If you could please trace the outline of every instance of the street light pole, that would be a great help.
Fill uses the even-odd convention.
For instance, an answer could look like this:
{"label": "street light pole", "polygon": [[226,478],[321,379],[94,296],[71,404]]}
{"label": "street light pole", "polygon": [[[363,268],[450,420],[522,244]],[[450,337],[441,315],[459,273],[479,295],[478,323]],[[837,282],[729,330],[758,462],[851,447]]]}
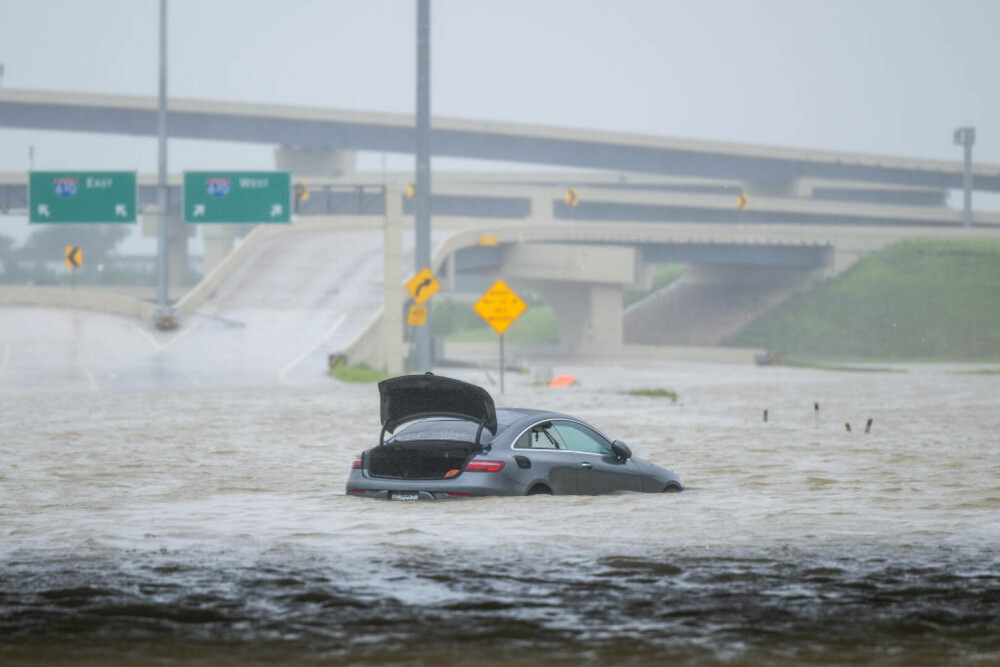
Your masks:
{"label": "street light pole", "polygon": [[[416,113],[416,167],[415,200],[415,260],[414,271],[418,272],[431,264],[430,239],[431,235],[430,206],[431,177],[430,164],[430,0],[417,0],[417,70]],[[431,366],[431,342],[429,328],[425,326],[415,327],[415,364],[419,372],[429,371]]]}
{"label": "street light pole", "polygon": [[963,187],[964,193],[963,222],[963,227],[968,228],[972,227],[972,147],[975,142],[975,127],[962,127],[954,130],[954,145],[962,145],[964,149]]}
{"label": "street light pole", "polygon": [[159,0],[159,93],[158,116],[158,173],[157,196],[158,222],[158,255],[157,308],[154,312],[153,323],[157,329],[171,329],[177,326],[177,311],[168,307],[168,209],[167,169],[167,0]]}
{"label": "street light pole", "polygon": [[159,5],[159,97],[158,120],[158,178],[157,197],[158,219],[158,280],[157,303],[162,315],[168,304],[168,265],[167,247],[168,243],[167,216],[167,143],[166,135],[167,61],[167,15],[166,0],[160,0]]}

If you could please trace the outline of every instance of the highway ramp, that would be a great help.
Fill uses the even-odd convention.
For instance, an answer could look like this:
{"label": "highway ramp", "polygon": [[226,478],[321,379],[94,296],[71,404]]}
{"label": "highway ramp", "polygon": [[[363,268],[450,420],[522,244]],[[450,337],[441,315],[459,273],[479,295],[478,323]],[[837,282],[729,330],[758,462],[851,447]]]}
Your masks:
{"label": "highway ramp", "polygon": [[299,231],[269,236],[252,249],[244,261],[223,281],[213,295],[182,322],[181,328],[165,332],[154,331],[144,322],[82,310],[23,307],[0,307],[0,354],[5,362],[0,374],[0,390],[71,389],[170,389],[281,385],[304,386],[328,383],[326,355],[344,348],[376,315],[383,303],[383,233],[380,225],[367,228]]}

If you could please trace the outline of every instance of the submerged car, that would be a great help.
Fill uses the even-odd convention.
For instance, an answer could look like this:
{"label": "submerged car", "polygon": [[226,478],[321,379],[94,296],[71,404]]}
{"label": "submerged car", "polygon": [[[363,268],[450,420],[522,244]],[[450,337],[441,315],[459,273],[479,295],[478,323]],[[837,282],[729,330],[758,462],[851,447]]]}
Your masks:
{"label": "submerged car", "polygon": [[619,491],[666,492],[683,490],[683,485],[675,473],[633,456],[628,446],[619,440],[612,441],[584,421],[565,414],[532,409],[496,409],[492,398],[484,388],[451,378],[428,374],[396,377],[379,383],[382,430],[378,444],[355,458],[346,486],[348,495],[395,500],[421,500],[498,495],[571,494],[590,495]]}

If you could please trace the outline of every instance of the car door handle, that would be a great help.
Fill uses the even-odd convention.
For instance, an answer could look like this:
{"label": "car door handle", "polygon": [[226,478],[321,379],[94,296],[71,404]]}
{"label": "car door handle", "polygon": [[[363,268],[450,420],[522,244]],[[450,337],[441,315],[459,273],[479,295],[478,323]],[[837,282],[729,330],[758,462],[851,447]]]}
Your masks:
{"label": "car door handle", "polygon": [[588,462],[584,462],[580,464],[583,469],[589,470],[593,468],[593,464]]}

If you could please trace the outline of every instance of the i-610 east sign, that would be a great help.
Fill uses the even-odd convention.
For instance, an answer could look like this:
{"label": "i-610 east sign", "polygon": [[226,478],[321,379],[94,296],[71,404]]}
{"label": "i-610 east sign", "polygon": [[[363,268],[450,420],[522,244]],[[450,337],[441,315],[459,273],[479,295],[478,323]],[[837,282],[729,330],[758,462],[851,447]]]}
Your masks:
{"label": "i-610 east sign", "polygon": [[184,220],[188,223],[289,223],[291,219],[291,184],[290,173],[286,171],[250,172],[199,172],[184,172]]}
{"label": "i-610 east sign", "polygon": [[104,172],[37,171],[29,173],[29,219],[31,223],[136,223],[137,181],[135,172]]}

